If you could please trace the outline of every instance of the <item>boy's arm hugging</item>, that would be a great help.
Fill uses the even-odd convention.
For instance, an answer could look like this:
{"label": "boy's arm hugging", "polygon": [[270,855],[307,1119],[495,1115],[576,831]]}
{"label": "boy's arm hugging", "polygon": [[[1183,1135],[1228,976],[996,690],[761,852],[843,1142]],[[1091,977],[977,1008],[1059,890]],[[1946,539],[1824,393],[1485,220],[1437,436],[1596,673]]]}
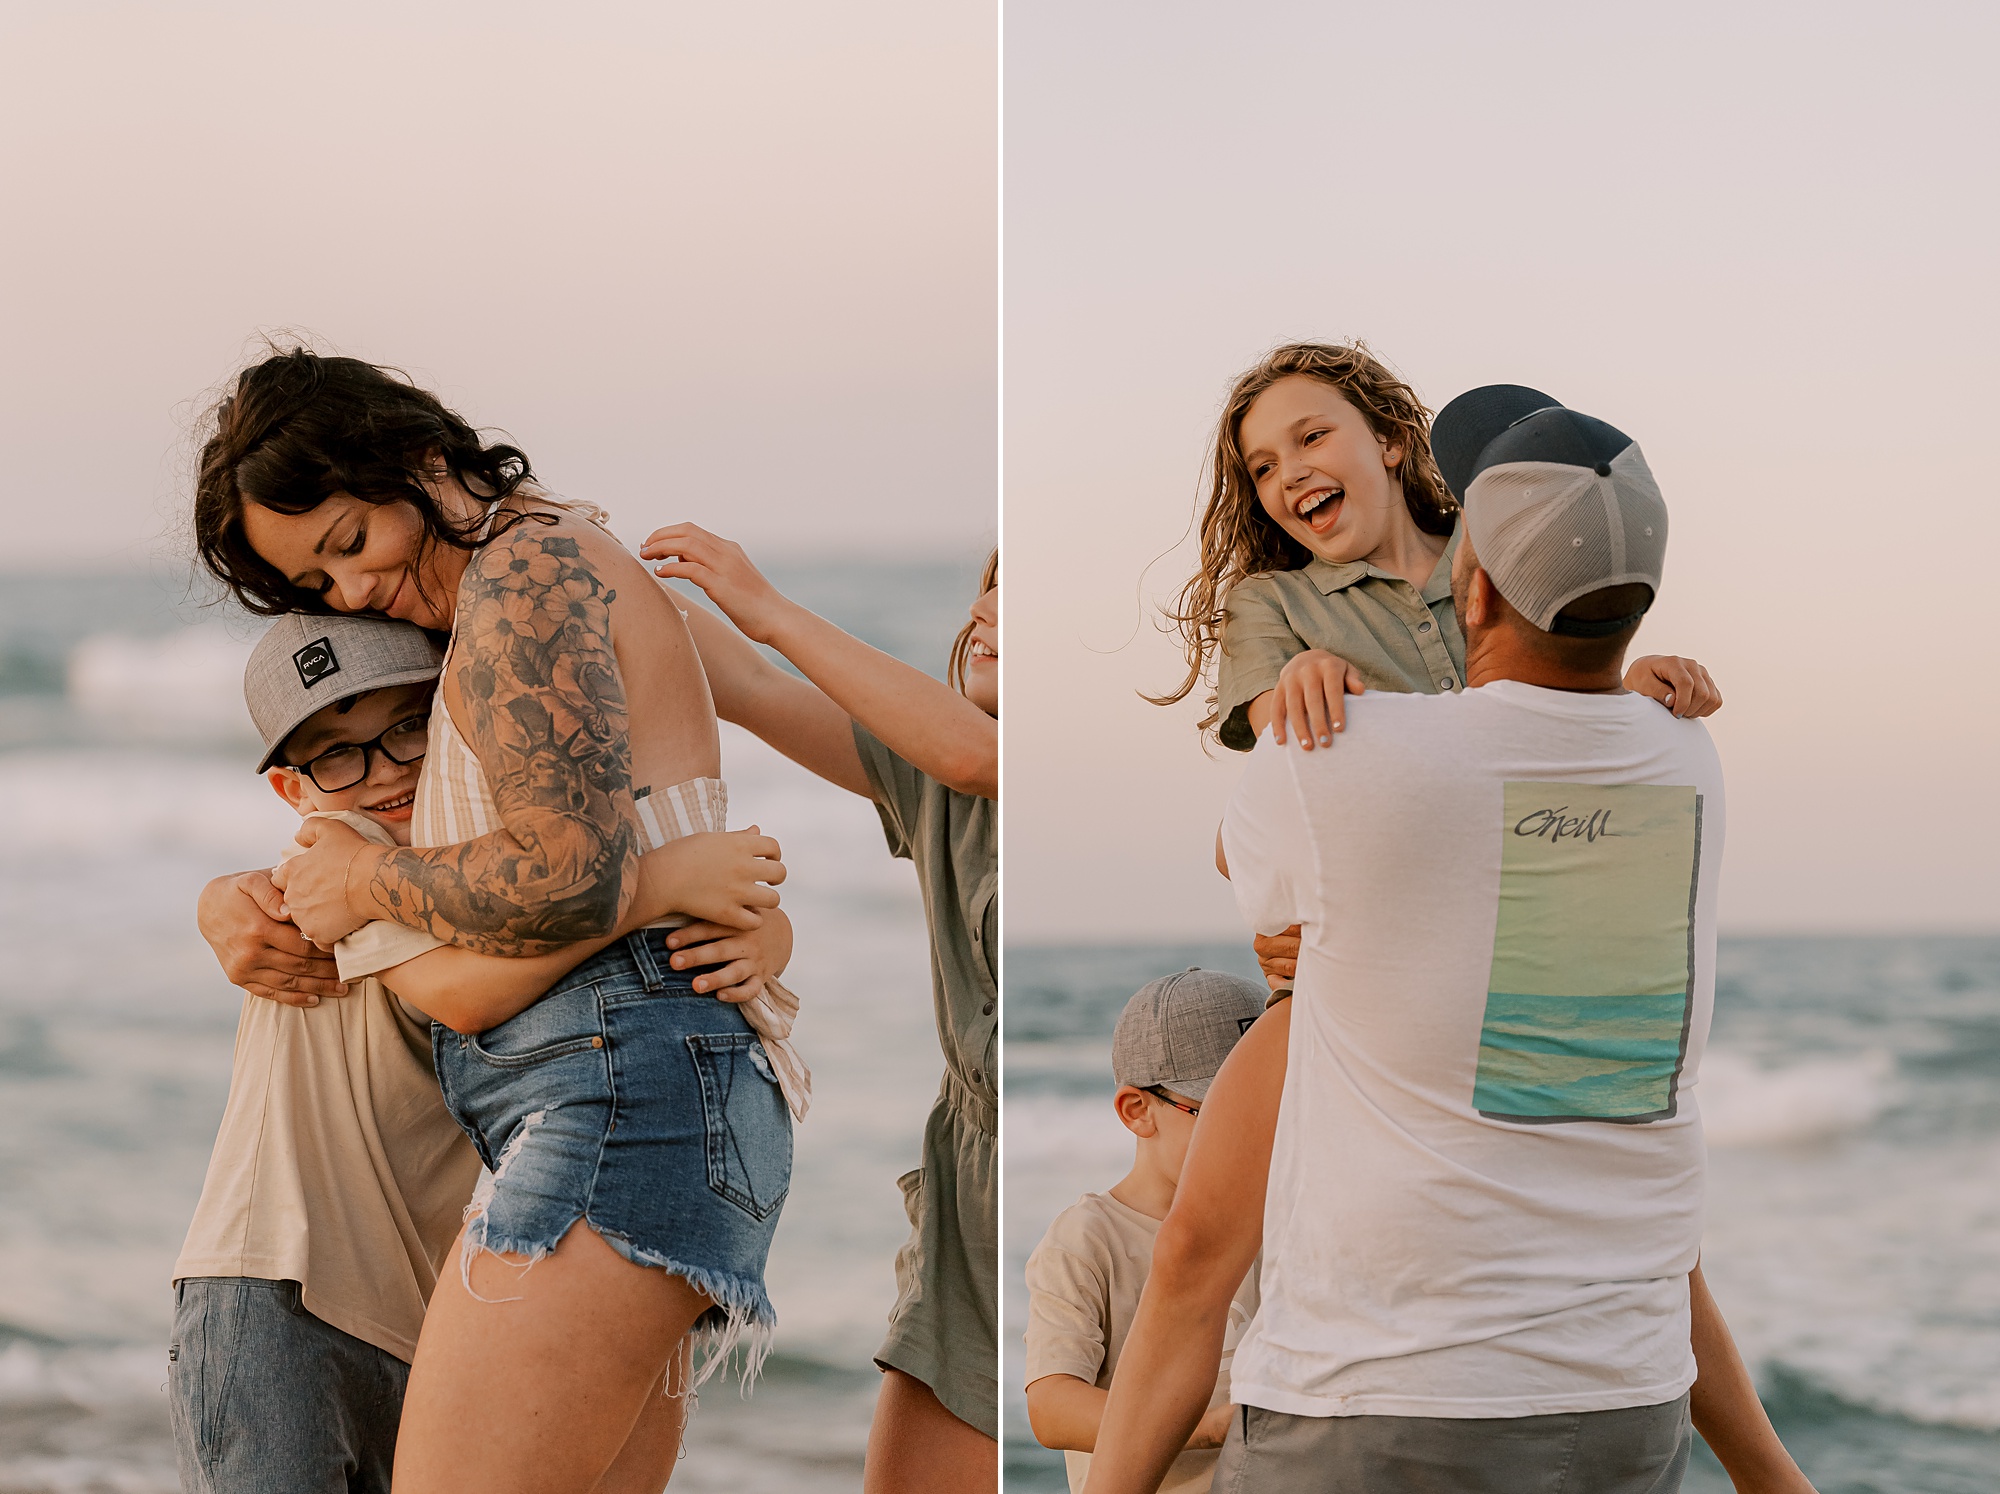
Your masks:
{"label": "boy's arm hugging", "polygon": [[[456,693],[468,743],[489,778],[504,828],[460,845],[432,850],[378,848],[353,838],[324,857],[299,857],[278,876],[293,919],[310,938],[328,945],[372,917],[384,917],[485,955],[536,955],[613,932],[634,889],[639,837],[633,799],[626,696],[611,638],[609,605],[616,594],[602,584],[571,535],[523,522],[476,553],[461,585],[459,640],[442,690]],[[349,833],[335,828],[320,832],[322,840]]]}

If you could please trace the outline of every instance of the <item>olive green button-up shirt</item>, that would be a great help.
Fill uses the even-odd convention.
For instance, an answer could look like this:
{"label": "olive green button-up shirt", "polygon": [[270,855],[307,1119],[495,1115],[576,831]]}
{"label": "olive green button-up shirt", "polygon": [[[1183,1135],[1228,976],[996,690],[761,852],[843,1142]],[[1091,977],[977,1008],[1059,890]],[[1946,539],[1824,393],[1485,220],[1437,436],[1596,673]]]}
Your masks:
{"label": "olive green button-up shirt", "polygon": [[998,949],[997,801],[953,791],[899,756],[857,722],[852,731],[859,755],[876,794],[876,805],[892,855],[914,861],[923,897],[929,934],[937,1027],[947,1065],[984,1131],[997,1131]]}
{"label": "olive green button-up shirt", "polygon": [[1368,688],[1400,693],[1443,693],[1462,689],[1464,643],[1451,598],[1450,573],[1460,531],[1456,529],[1421,592],[1403,579],[1362,561],[1335,563],[1316,558],[1300,570],[1256,575],[1236,585],[1227,596],[1218,665],[1216,705],[1222,745],[1238,751],[1252,750],[1256,740],[1248,719],[1248,704],[1275,686],[1284,664],[1308,649],[1326,650],[1354,666]]}

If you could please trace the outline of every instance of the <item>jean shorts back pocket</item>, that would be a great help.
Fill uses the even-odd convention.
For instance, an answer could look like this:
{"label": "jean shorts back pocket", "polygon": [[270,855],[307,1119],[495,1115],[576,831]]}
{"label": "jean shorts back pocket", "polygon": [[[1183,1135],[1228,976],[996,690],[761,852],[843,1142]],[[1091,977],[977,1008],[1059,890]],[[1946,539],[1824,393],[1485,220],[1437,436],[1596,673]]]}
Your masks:
{"label": "jean shorts back pocket", "polygon": [[770,1063],[753,1033],[691,1034],[686,1039],[700,1084],[703,1105],[708,1183],[712,1190],[761,1222],[781,1206],[788,1192],[793,1149],[790,1116]]}

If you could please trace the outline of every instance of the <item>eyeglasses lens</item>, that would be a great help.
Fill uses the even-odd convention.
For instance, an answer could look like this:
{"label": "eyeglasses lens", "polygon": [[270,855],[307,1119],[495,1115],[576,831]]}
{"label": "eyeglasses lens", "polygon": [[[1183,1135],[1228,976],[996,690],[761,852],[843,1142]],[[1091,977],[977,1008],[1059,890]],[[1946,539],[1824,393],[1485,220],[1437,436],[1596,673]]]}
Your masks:
{"label": "eyeglasses lens", "polygon": [[384,752],[398,763],[406,765],[421,759],[426,755],[428,740],[428,717],[416,717],[397,725],[384,734],[381,743]]}
{"label": "eyeglasses lens", "polygon": [[327,792],[336,792],[359,784],[367,775],[367,750],[361,746],[343,746],[321,755],[306,765],[306,771],[321,790]]}

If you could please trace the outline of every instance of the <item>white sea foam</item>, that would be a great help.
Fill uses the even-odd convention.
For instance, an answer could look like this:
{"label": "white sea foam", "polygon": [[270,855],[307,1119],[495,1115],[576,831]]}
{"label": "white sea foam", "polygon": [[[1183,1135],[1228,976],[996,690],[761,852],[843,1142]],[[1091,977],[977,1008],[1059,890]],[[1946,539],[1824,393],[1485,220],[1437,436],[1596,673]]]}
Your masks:
{"label": "white sea foam", "polygon": [[1704,1132],[1711,1147],[1723,1148],[1788,1145],[1819,1141],[1867,1127],[1890,1105],[1894,1062],[1889,1054],[1878,1051],[1767,1068],[1747,1056],[1711,1049],[1702,1061],[1698,1093]]}
{"label": "white sea foam", "polygon": [[166,1356],[160,1349],[135,1347],[85,1348],[39,1344],[17,1339],[0,1352],[0,1406],[61,1404],[87,1409],[102,1409],[128,1402],[152,1400],[158,1396],[167,1374]]}

